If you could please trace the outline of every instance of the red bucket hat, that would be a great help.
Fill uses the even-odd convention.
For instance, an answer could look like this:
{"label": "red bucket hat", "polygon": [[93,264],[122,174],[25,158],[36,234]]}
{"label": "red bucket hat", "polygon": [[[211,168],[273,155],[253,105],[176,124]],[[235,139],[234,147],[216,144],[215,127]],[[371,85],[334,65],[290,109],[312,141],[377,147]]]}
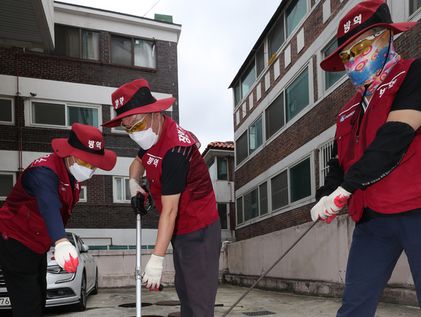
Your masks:
{"label": "red bucket hat", "polygon": [[171,97],[158,100],[152,96],[148,82],[144,79],[137,79],[133,81],[125,84],[118,88],[112,95],[112,103],[117,115],[115,118],[103,124],[103,126],[110,127],[120,126],[121,120],[125,117],[137,114],[159,112],[167,109],[175,102],[175,98]]}
{"label": "red bucket hat", "polygon": [[406,31],[415,26],[417,22],[409,22],[393,23],[388,6],[383,0],[371,0],[361,2],[351,9],[340,21],[336,37],[337,38],[338,48],[320,63],[321,68],[326,71],[341,71],[345,70],[344,66],[338,54],[343,50],[343,48],[367,30],[376,27],[385,27],[391,29],[395,35],[396,34]]}
{"label": "red bucket hat", "polygon": [[106,150],[104,147],[104,140],[101,132],[95,127],[78,123],[74,123],[72,127],[68,138],[56,138],[52,140],[51,144],[55,154],[62,158],[72,155],[98,168],[109,171],[115,166],[116,160],[116,153],[110,150]]}

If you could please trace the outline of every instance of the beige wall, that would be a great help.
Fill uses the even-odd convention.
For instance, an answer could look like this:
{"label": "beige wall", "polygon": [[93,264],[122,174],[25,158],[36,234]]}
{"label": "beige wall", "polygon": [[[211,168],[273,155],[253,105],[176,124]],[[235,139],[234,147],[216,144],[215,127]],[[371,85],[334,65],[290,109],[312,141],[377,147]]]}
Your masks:
{"label": "beige wall", "polygon": [[[346,266],[354,225],[352,220],[344,214],[328,225],[321,222],[312,229],[268,275],[272,277],[303,280],[324,281],[338,283],[343,283],[345,279]],[[232,274],[249,275],[259,276],[277,260],[299,237],[312,223],[307,223],[302,225],[237,242],[229,244],[226,249],[228,272]],[[400,259],[389,283],[398,284],[403,286],[414,285],[406,258],[404,254]]]}

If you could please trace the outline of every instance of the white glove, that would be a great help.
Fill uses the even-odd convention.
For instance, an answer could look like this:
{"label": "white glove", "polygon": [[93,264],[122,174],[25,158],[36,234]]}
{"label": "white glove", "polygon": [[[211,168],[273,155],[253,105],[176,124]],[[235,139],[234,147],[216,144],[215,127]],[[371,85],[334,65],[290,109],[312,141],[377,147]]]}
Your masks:
{"label": "white glove", "polygon": [[140,193],[145,194],[145,192],[143,188],[139,185],[138,181],[133,178],[130,178],[129,181],[129,186],[131,197],[136,196],[138,192],[142,192]]}
{"label": "white glove", "polygon": [[60,242],[58,242],[55,246],[54,256],[56,261],[59,266],[68,272],[72,272],[70,273],[76,272],[78,264],[78,255],[75,247],[67,240]]}
{"label": "white glove", "polygon": [[143,274],[142,283],[146,284],[146,288],[152,289],[153,290],[157,290],[159,287],[163,269],[163,265],[164,257],[151,254],[151,256],[147,264],[146,265],[145,270]]}
{"label": "white glove", "polygon": [[315,206],[311,210],[311,217],[313,221],[317,221],[319,218],[323,220],[327,220],[328,224],[332,220],[339,211],[346,205],[348,200],[352,193],[350,193],[340,186],[335,190],[335,191],[328,196],[323,196]]}

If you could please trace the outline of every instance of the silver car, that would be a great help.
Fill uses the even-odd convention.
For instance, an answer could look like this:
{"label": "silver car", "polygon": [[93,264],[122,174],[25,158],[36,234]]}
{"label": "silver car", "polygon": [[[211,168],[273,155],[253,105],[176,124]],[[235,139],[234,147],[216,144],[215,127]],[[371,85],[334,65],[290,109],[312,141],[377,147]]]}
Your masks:
{"label": "silver car", "polygon": [[[88,246],[84,244],[81,238],[75,234],[70,232],[66,232],[67,238],[76,248],[79,256],[79,264],[76,273],[69,273],[58,266],[54,258],[54,250],[53,246],[47,254],[47,294],[46,307],[50,307],[66,305],[75,305],[78,310],[82,311],[86,309],[87,296],[90,294],[96,294],[98,290],[98,270],[94,257],[88,253]],[[3,275],[0,268],[0,309],[10,309],[10,302],[5,284]]]}

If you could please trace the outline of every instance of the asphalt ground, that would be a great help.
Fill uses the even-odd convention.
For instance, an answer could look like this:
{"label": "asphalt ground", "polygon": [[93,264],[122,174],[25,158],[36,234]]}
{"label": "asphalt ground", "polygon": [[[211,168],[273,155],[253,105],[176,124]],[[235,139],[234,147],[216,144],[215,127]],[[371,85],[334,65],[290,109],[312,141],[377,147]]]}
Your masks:
{"label": "asphalt ground", "polygon": [[[228,316],[236,317],[257,316],[282,317],[328,317],[336,316],[336,312],[342,301],[337,298],[313,297],[277,292],[258,290],[254,289],[250,292]],[[135,301],[135,288],[114,288],[112,289],[100,289],[97,295],[89,296],[86,311],[78,312],[71,307],[65,307],[48,309],[46,316],[79,317],[127,317],[136,316]],[[142,309],[142,317],[179,316],[180,307],[174,287],[167,287],[161,292],[150,292],[146,290],[142,290],[142,301],[144,305]],[[218,290],[215,308],[215,316],[220,316],[247,290],[246,288],[227,285],[221,285]],[[412,317],[421,316],[420,308],[415,307],[384,303],[380,303],[375,317]]]}

